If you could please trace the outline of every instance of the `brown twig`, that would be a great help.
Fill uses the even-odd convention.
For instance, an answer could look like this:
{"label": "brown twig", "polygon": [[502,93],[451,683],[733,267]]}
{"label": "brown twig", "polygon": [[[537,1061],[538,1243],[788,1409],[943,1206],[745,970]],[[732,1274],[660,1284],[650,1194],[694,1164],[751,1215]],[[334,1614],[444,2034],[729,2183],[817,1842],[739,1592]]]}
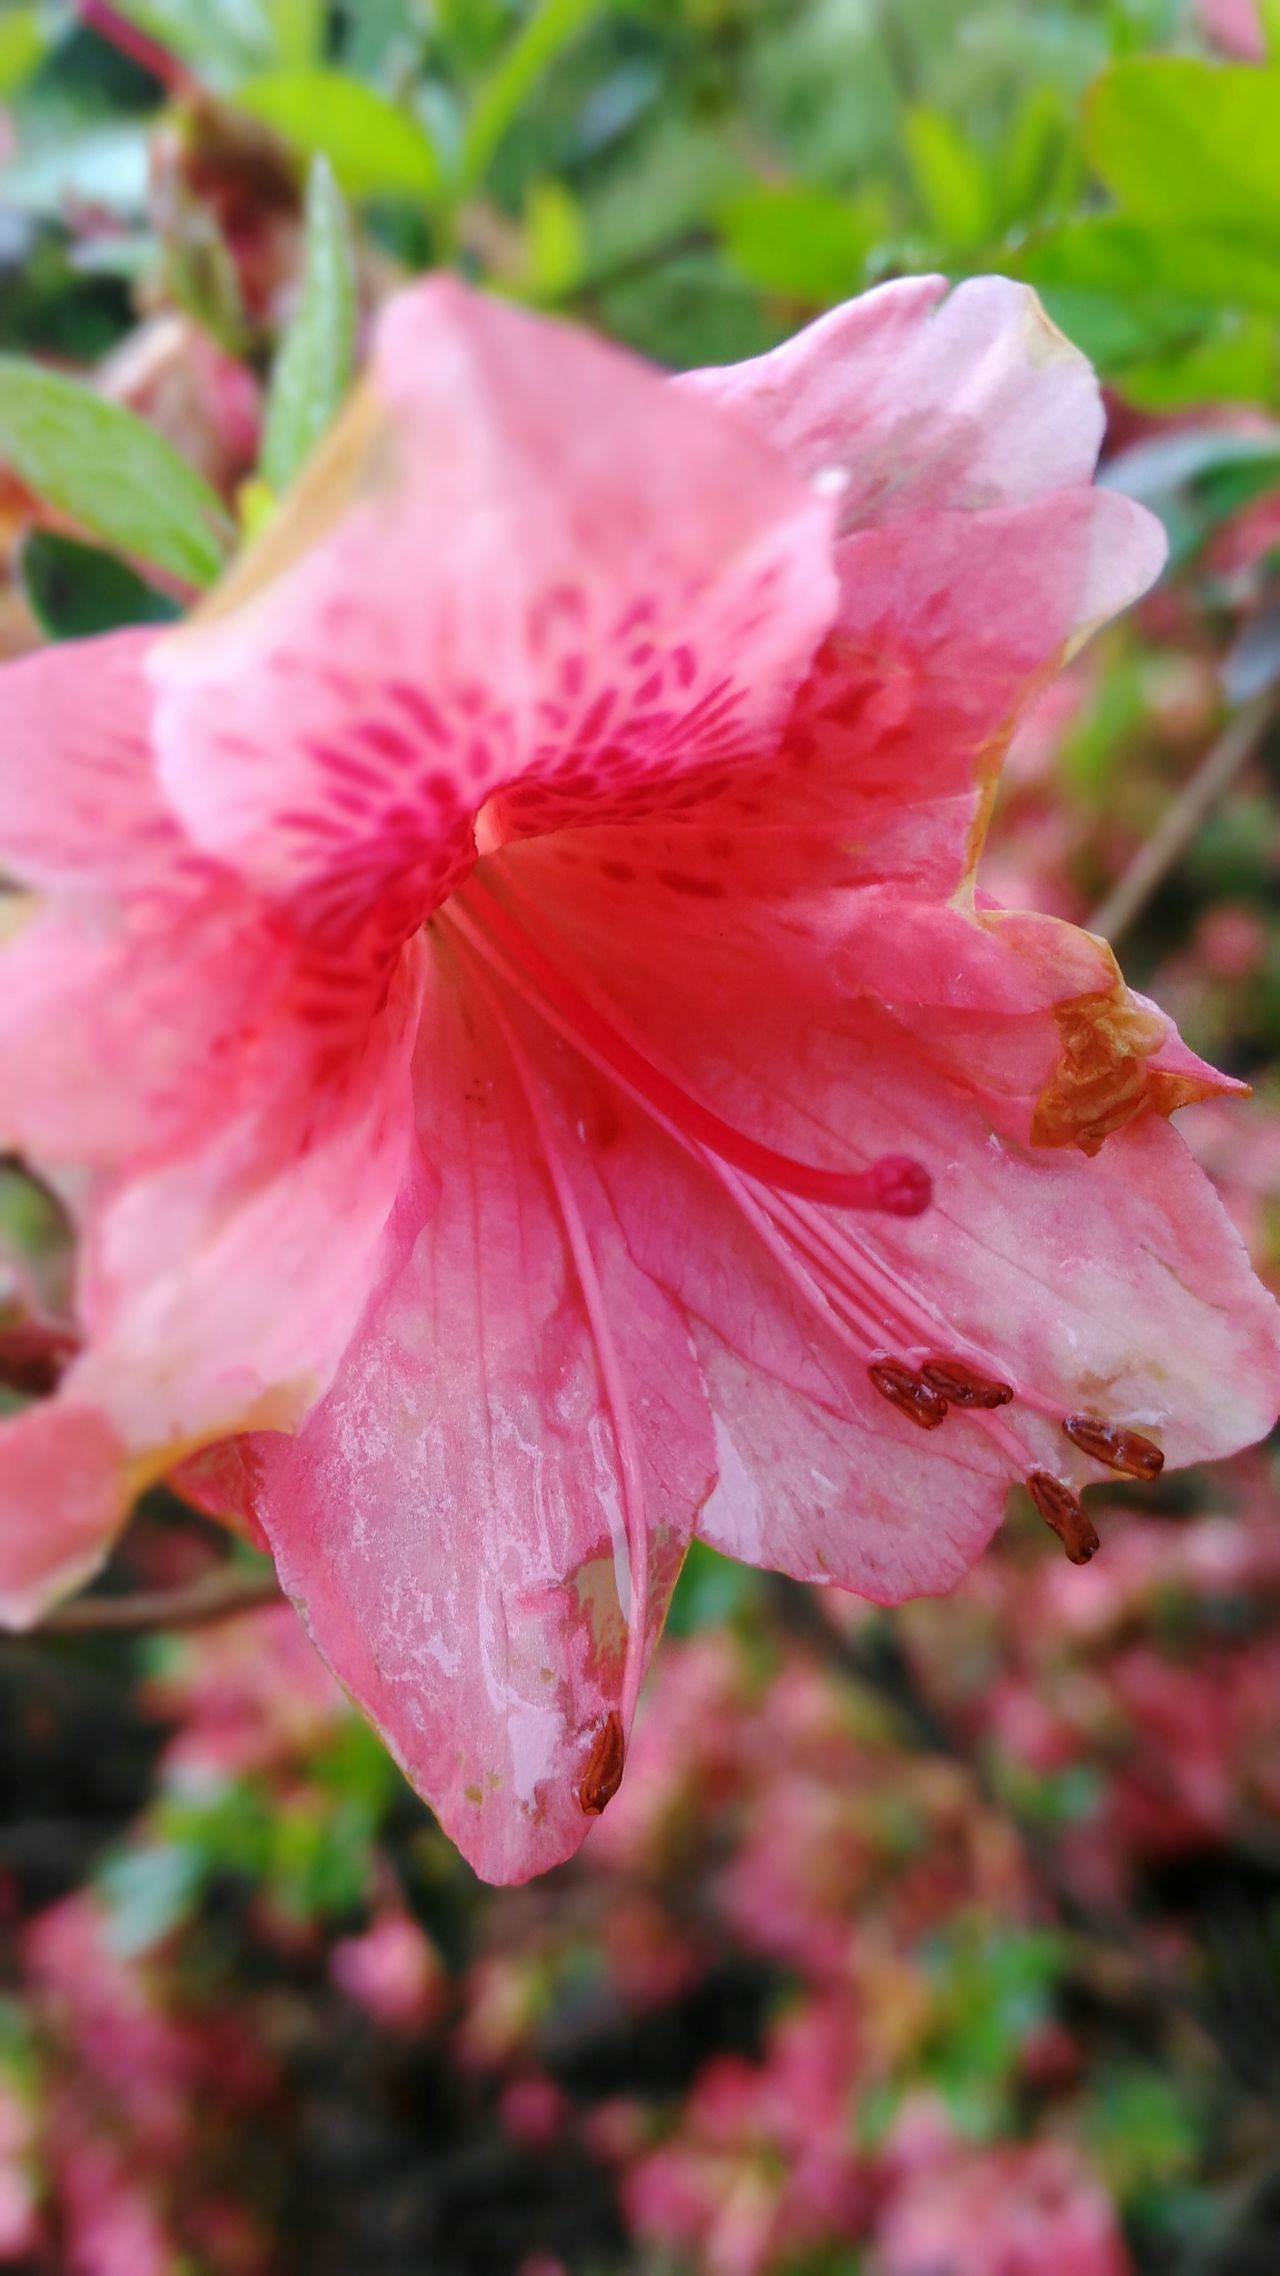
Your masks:
{"label": "brown twig", "polygon": [[283,1601],[274,1572],[223,1565],[192,1582],[175,1588],[116,1595],[91,1595],[78,1598],[50,1613],[35,1632],[34,1641],[43,1636],[112,1633],[141,1633],[200,1626],[258,1607]]}
{"label": "brown twig", "polygon": [[1088,918],[1087,929],[1114,943],[1134,923],[1154,893],[1187,850],[1212,809],[1245,764],[1275,708],[1275,695],[1270,689],[1243,706],[1230,721],[1167,810],[1157,828],[1139,850],[1130,865]]}

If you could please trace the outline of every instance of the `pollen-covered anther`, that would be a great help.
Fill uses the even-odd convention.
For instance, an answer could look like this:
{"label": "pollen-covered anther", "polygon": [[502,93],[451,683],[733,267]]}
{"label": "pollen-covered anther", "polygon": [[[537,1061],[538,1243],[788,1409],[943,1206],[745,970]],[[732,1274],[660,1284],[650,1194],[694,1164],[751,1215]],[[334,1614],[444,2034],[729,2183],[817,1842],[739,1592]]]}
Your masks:
{"label": "pollen-covered anther", "polygon": [[593,1744],[578,1790],[578,1799],[583,1814],[593,1817],[601,1815],[620,1788],[625,1767],[626,1744],[621,1715],[615,1709],[610,1711]]}
{"label": "pollen-covered anther", "polygon": [[874,1387],[901,1412],[923,1429],[934,1430],[944,1421],[948,1412],[947,1400],[918,1374],[898,1361],[873,1362],[867,1370]]}
{"label": "pollen-covered anther", "polygon": [[1148,1482],[1159,1476],[1164,1466],[1164,1453],[1152,1440],[1131,1429],[1108,1423],[1104,1418],[1074,1413],[1063,1420],[1062,1429],[1071,1442],[1094,1459],[1125,1475]]}
{"label": "pollen-covered anther", "polygon": [[960,1360],[929,1360],[920,1368],[924,1381],[952,1405],[974,1409],[992,1410],[1011,1403],[1015,1394],[1012,1386],[983,1374]]}
{"label": "pollen-covered anther", "polygon": [[1068,1559],[1076,1565],[1089,1562],[1099,1547],[1099,1537],[1078,1496],[1068,1484],[1047,1471],[1036,1469],[1027,1476],[1026,1484],[1038,1513],[1061,1540]]}

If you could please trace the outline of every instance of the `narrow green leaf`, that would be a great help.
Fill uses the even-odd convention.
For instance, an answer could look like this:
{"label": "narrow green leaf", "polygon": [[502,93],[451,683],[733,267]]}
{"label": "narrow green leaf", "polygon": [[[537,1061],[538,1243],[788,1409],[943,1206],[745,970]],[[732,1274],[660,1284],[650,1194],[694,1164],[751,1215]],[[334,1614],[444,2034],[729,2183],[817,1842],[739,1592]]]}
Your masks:
{"label": "narrow green leaf", "polygon": [[18,6],[0,16],[0,95],[6,96],[18,88],[34,69],[45,52],[47,40],[40,12],[35,6]]}
{"label": "narrow green leaf", "polygon": [[116,8],[160,44],[218,82],[267,67],[273,50],[272,28],[261,0],[201,0],[197,7],[189,0],[115,0]]}
{"label": "narrow green leaf", "polygon": [[371,88],[334,71],[315,69],[277,72],[247,82],[236,91],[236,106],[269,127],[304,156],[326,156],[344,190],[353,197],[401,195],[429,202],[440,196],[444,174],[434,145],[420,121]]}
{"label": "narrow green leaf", "polygon": [[818,185],[798,184],[758,184],[726,201],[717,216],[726,254],[740,272],[764,291],[786,295],[815,306],[852,293],[861,281],[865,260],[877,232],[862,209]]}
{"label": "narrow green leaf", "polygon": [[313,67],[323,56],[326,10],[326,0],[266,0],[278,59],[282,66],[289,69]]}
{"label": "narrow green leaf", "polygon": [[345,209],[328,161],[320,156],[313,163],[308,187],[302,282],[298,304],[276,360],[268,402],[261,470],[267,483],[278,495],[288,488],[331,423],[350,384],[355,356],[357,297],[355,253]]}
{"label": "narrow green leaf", "polygon": [[1161,57],[1130,60],[1111,67],[1093,86],[1086,100],[1083,125],[1086,153],[1099,175],[1132,215],[1150,221],[1183,221],[1201,228],[1222,225],[1244,228],[1253,241],[1280,242],[1280,69],[1221,66],[1193,59]]}
{"label": "narrow green leaf", "polygon": [[220,570],[231,535],[231,526],[219,498],[196,471],[153,427],[75,380],[20,359],[0,356],[0,457],[28,487],[110,545],[198,586],[211,582]]}
{"label": "narrow green leaf", "polygon": [[1180,302],[1206,308],[1251,309],[1280,316],[1280,262],[1275,252],[1220,224],[1212,227],[1134,220],[1122,212],[1089,214],[1063,224],[1031,244],[1016,260],[1017,272],[1032,283],[1110,291],[1142,300],[1159,294],[1168,310]]}
{"label": "narrow green leaf", "polygon": [[981,150],[966,138],[945,113],[919,105],[905,113],[903,128],[906,151],[917,192],[930,220],[944,243],[958,247],[977,246],[990,234],[994,223],[995,198],[992,181]]}
{"label": "narrow green leaf", "polygon": [[472,189],[485,177],[494,154],[542,73],[603,6],[606,0],[540,0],[483,83],[474,102],[464,138],[461,168],[462,188]]}
{"label": "narrow green leaf", "polygon": [[30,532],[22,545],[19,560],[20,577],[28,603],[45,633],[53,640],[81,639],[135,624],[173,621],[181,612],[175,600],[148,583],[116,555],[59,533],[38,529]]}
{"label": "narrow green leaf", "polygon": [[586,233],[581,208],[565,186],[552,178],[534,184],[527,197],[525,215],[525,285],[531,299],[548,304],[570,292],[582,277],[586,260]]}

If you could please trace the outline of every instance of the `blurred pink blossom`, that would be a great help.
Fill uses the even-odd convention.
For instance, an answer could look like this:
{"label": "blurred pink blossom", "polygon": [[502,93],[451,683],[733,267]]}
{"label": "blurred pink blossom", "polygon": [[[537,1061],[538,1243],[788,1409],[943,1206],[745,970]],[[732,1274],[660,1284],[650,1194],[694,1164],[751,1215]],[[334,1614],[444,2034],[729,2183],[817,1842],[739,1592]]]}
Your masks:
{"label": "blurred pink blossom", "polygon": [[875,2276],[1069,2276],[1131,2276],[1131,2263],[1107,2193],[1069,2149],[1048,2143],[970,2153],[941,2166],[922,2170],[891,2200],[876,2229]]}
{"label": "blurred pink blossom", "polygon": [[446,2001],[447,1979],[437,1953],[421,1929],[402,1911],[390,1908],[380,1912],[369,1929],[359,1935],[338,1940],[330,1950],[329,1971],[338,1988],[387,2030],[406,2032],[422,2030],[438,2017]]}

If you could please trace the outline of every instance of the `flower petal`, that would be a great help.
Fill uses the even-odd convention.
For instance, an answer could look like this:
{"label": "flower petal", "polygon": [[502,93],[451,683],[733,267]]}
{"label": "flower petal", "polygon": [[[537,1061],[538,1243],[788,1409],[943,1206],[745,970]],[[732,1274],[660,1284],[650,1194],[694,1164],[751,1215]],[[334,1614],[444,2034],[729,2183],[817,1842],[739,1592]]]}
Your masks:
{"label": "flower petal", "polygon": [[122,1443],[108,1422],[94,1409],[57,1396],[0,1421],[0,1625],[11,1628],[31,1627],[49,1606],[87,1581],[100,1565],[129,1504]]}
{"label": "flower petal", "polygon": [[372,1293],[397,1257],[396,1211],[405,1192],[421,1197],[425,1181],[413,1141],[409,1075],[421,974],[420,959],[408,958],[386,1011],[372,1028],[364,1055],[321,1088],[299,1037],[282,1028],[255,1091],[201,1142],[122,1181],[89,1214],[82,1260],[79,1308],[86,1328],[86,1350],[66,1377],[67,1394],[101,1408],[151,1476],[171,1467],[179,1451],[248,1427],[293,1427],[327,1389]]}
{"label": "flower petal", "polygon": [[160,1155],[185,1143],[232,1108],[273,1010],[293,984],[295,956],[234,880],[195,888],[135,894],[122,904],[94,894],[62,895],[32,913],[5,950],[0,998],[0,1142],[43,1162],[118,1167],[135,1157]]}
{"label": "flower petal", "polygon": [[0,676],[0,869],[28,883],[45,887],[124,883],[170,867],[180,854],[181,837],[156,783],[148,739],[151,693],[142,668],[155,632],[138,628],[78,642],[50,646],[3,665]]}
{"label": "flower petal", "polygon": [[[627,1143],[630,1109],[615,1105],[571,1058],[457,985],[438,967],[419,1055],[419,1111],[425,1151],[447,1169],[438,1207],[347,1358],[333,1393],[294,1441],[258,1439],[257,1514],[312,1637],[478,1871],[489,1880],[521,1880],[573,1853],[590,1827],[579,1792],[633,1708],[635,1687],[714,1467],[709,1425],[683,1319],[632,1265],[594,1174],[596,1151]],[[625,1608],[641,1536],[648,1536],[648,1616],[629,1665]]]}
{"label": "flower petal", "polygon": [[[934,1206],[917,1220],[850,1215],[770,1196],[758,1182],[716,1172],[723,1202],[616,1187],[612,1155],[601,1166],[635,1261],[687,1307],[717,1416],[721,1483],[704,1522],[719,1546],[884,1597],[948,1586],[997,1522],[1006,1484],[1037,1466],[1083,1481],[1096,1473],[1062,1435],[1062,1418],[1080,1410],[1158,1436],[1171,1463],[1230,1452],[1269,1428],[1276,1400],[1277,1318],[1206,1180],[1159,1119],[1177,1100],[1167,1085],[1213,1081],[1212,1072],[1178,1064],[1166,1023],[1126,997],[1106,945],[1047,919],[906,903],[890,891],[847,895],[827,938],[827,963],[776,956],[774,934],[755,935],[749,907],[689,903],[683,926],[636,909],[630,931],[562,932],[576,912],[565,874],[551,898],[553,847],[510,849],[495,866],[500,890],[542,888],[543,951],[614,1004],[624,1033],[735,1129],[798,1160],[846,1170],[905,1153],[932,1175]],[[1000,1416],[954,1413],[926,1436],[873,1389],[867,1367],[886,1356],[914,1366],[930,1355],[955,1356],[1023,1395]],[[1051,1092],[1069,1128],[1040,1131],[1036,1111]],[[590,909],[585,862],[570,875]]]}
{"label": "flower petal", "polygon": [[281,518],[203,618],[153,650],[161,774],[176,808],[196,838],[277,897],[305,898],[311,919],[335,930],[395,884],[396,907],[383,920],[403,937],[470,866],[475,815],[486,844],[575,816],[598,818],[665,797],[689,768],[726,767],[767,747],[833,611],[829,508],[736,420],[684,394],[623,352],[438,279],[397,298],[382,317],[371,378]]}
{"label": "flower petal", "polygon": [[1019,507],[972,514],[927,514],[847,539],[839,550],[841,597],[838,620],[797,700],[779,752],[730,786],[657,818],[552,839],[519,854],[531,876],[559,866],[566,890],[596,897],[601,927],[629,929],[643,919],[659,946],[693,928],[723,940],[729,909],[746,902],[751,926],[770,930],[773,959],[807,964],[817,986],[850,887],[891,884],[919,895],[950,896],[968,876],[980,849],[1004,752],[1020,718],[1067,655],[1095,625],[1130,601],[1157,573],[1164,550],[1159,525],[1141,509],[1113,494],[1077,489]]}
{"label": "flower petal", "polygon": [[821,476],[839,497],[839,527],[845,532],[940,508],[967,510],[1017,504],[1091,479],[1105,428],[1100,392],[1089,361],[1053,326],[1032,288],[997,275],[970,279],[951,290],[943,276],[897,279],[834,310],[773,351],[753,361],[683,376],[677,385],[731,406],[808,476]]}

